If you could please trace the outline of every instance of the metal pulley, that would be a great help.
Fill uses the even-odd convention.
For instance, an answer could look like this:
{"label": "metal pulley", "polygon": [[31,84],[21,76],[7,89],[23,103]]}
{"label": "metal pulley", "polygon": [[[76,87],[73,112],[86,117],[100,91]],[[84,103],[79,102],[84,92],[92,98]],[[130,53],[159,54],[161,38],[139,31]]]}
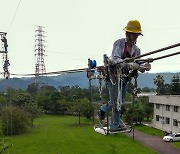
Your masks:
{"label": "metal pulley", "polygon": [[142,73],[146,72],[144,71],[149,71],[151,68],[151,64],[147,62],[145,63],[140,65],[139,69],[138,70]]}
{"label": "metal pulley", "polygon": [[128,63],[130,70],[138,70],[139,68],[140,67],[138,63]]}

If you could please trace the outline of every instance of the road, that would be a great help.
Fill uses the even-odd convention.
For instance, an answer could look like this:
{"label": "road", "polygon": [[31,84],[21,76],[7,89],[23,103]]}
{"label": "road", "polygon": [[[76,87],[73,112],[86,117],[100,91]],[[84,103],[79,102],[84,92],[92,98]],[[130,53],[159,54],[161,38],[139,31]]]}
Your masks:
{"label": "road", "polygon": [[[171,142],[164,142],[162,138],[163,137],[154,136],[142,133],[142,132],[135,130],[134,131],[134,140],[138,141],[145,145],[146,146],[156,151],[157,153],[162,154],[180,154],[180,149],[175,148]],[[129,133],[125,134],[133,138],[133,132]]]}

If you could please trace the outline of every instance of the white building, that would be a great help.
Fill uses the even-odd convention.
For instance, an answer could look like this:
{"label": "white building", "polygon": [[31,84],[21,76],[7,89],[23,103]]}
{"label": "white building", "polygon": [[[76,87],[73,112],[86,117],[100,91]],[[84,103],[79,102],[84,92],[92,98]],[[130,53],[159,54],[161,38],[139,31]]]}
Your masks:
{"label": "white building", "polygon": [[164,131],[171,132],[176,132],[174,133],[180,132],[180,95],[152,95],[150,96],[149,97],[149,102],[154,104],[154,112],[153,127],[157,128]]}

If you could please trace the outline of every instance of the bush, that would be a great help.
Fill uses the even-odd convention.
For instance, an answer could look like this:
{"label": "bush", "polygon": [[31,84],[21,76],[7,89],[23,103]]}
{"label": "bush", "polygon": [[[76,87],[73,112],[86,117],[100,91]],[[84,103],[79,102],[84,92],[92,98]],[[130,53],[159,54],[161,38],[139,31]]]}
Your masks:
{"label": "bush", "polygon": [[1,113],[3,114],[1,115],[2,125],[1,130],[3,135],[15,135],[20,134],[27,131],[27,130],[31,125],[31,121],[30,117],[27,112],[26,112],[19,108],[12,106],[7,106],[3,108]]}
{"label": "bush", "polygon": [[81,111],[84,116],[88,119],[92,119],[91,118],[93,115],[94,108],[92,104],[88,99],[85,98],[80,100],[81,107]]}
{"label": "bush", "polygon": [[29,117],[30,117],[31,121],[31,126],[33,126],[33,123],[34,119],[41,115],[41,114],[43,111],[42,107],[38,106],[38,104],[34,102],[33,102],[26,104],[23,109],[25,109],[23,110],[27,112]]}
{"label": "bush", "polygon": [[0,138],[0,154],[1,154],[7,151],[8,149],[9,148],[13,145],[9,143],[9,138]]}

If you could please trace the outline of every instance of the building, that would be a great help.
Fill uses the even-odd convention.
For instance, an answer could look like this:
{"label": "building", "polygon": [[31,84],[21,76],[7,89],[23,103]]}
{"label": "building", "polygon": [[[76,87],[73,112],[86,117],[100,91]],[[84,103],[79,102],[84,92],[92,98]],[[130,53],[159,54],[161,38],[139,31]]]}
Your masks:
{"label": "building", "polygon": [[178,133],[176,132],[180,132],[180,95],[153,95],[149,96],[149,102],[154,104],[154,112],[153,127],[157,128],[164,131]]}

